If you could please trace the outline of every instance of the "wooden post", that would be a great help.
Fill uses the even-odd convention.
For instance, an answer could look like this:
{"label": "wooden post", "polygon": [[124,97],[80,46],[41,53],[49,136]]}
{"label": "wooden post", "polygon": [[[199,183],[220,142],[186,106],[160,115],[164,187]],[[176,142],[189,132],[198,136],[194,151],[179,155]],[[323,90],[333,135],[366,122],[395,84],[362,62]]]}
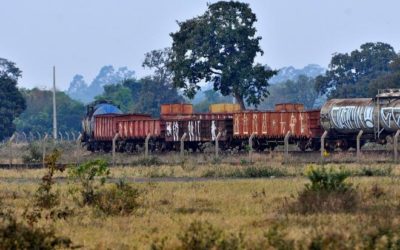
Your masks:
{"label": "wooden post", "polygon": [[184,140],[186,139],[187,135],[188,134],[184,133],[181,138],[180,141],[180,155],[182,159],[184,156]]}
{"label": "wooden post", "polygon": [[119,137],[119,133],[116,133],[112,141],[112,156],[113,168],[115,165],[115,156],[116,146],[116,142]]}
{"label": "wooden post", "polygon": [[251,164],[252,160],[253,144],[253,139],[255,135],[254,131],[250,136],[249,139],[249,161]]}
{"label": "wooden post", "polygon": [[148,133],[145,139],[145,158],[147,158],[149,154],[149,140],[151,136],[150,132],[149,135]]}
{"label": "wooden post", "polygon": [[42,145],[43,149],[42,162],[43,169],[45,167],[45,163],[46,151],[46,143],[48,136],[48,135],[46,132],[45,135],[43,139]]}
{"label": "wooden post", "polygon": [[79,165],[80,161],[80,155],[81,141],[82,135],[80,132],[79,135],[76,141],[77,145],[77,148],[75,154],[76,152],[76,162],[77,166]]}
{"label": "wooden post", "polygon": [[16,136],[15,133],[11,136],[11,137],[8,142],[9,142],[9,163],[11,169],[12,166],[13,154],[12,147],[12,143]]}
{"label": "wooden post", "polygon": [[[73,141],[75,141],[76,136],[75,135],[75,134],[72,130],[71,132]],[[81,133],[78,134],[81,135]]]}
{"label": "wooden post", "polygon": [[394,136],[393,141],[394,158],[394,161],[397,162],[398,158],[398,139],[400,132],[400,130],[397,130]]}
{"label": "wooden post", "polygon": [[218,158],[219,156],[219,140],[222,134],[223,133],[219,132],[216,137],[215,142],[215,157]]}
{"label": "wooden post", "polygon": [[328,131],[324,131],[323,135],[321,137],[321,148],[320,146],[321,153],[321,161],[325,160],[324,159],[325,145],[325,139],[328,134]]}
{"label": "wooden post", "polygon": [[357,136],[357,142],[356,140],[357,148],[357,161],[360,161],[361,159],[361,152],[360,147],[361,149],[360,140],[363,133],[363,130],[360,130]]}
{"label": "wooden post", "polygon": [[41,138],[41,134],[38,132],[36,132],[38,136],[38,140],[39,140],[43,139]]}
{"label": "wooden post", "polygon": [[291,133],[292,132],[288,131],[284,138],[284,161],[285,163],[288,159],[289,154],[288,150],[289,144],[289,140]]}

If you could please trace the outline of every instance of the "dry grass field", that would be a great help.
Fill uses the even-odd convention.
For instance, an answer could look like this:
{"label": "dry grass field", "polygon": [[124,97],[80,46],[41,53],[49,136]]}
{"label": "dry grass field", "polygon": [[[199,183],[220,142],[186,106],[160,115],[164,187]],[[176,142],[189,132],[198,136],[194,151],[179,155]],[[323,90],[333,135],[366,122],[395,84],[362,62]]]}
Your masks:
{"label": "dry grass field", "polygon": [[[114,196],[119,193],[107,192],[110,201],[104,201],[106,208],[101,203],[83,204],[81,200],[81,184],[72,178],[69,169],[63,172],[55,171],[50,191],[59,195],[59,202],[50,208],[44,208],[37,205],[38,189],[42,182],[42,177],[48,173],[48,169],[0,169],[0,197],[1,215],[8,211],[16,218],[17,222],[27,227],[54,231],[55,235],[70,239],[72,243],[68,247],[86,249],[361,249],[400,249],[400,166],[392,163],[378,164],[371,160],[360,164],[325,164],[322,168],[330,170],[327,183],[334,187],[333,191],[323,188],[317,192],[305,192],[310,182],[309,170],[311,164],[295,163],[283,164],[281,157],[257,156],[252,164],[241,156],[230,159],[231,163],[214,161],[198,163],[199,157],[174,164],[163,158],[155,159],[151,162],[137,161],[131,166],[117,166],[110,168],[108,179],[104,185],[98,184],[100,177],[93,177],[97,194],[116,189],[116,183],[122,180],[139,193],[129,213],[111,214],[106,210],[122,205]],[[336,189],[336,184],[329,183],[331,178],[341,178],[331,173],[347,173],[342,189]],[[0,247],[5,234],[4,227],[0,227]]]}

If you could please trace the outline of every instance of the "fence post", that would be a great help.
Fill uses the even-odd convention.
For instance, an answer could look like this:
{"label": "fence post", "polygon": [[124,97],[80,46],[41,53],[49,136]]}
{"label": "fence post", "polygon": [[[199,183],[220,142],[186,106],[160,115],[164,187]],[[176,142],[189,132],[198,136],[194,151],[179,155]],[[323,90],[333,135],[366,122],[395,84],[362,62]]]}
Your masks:
{"label": "fence post", "polygon": [[321,154],[321,161],[325,160],[324,159],[325,145],[325,139],[328,134],[328,131],[324,131],[324,132],[321,137],[321,148],[320,146]]}
{"label": "fence post", "polygon": [[61,130],[59,133],[60,140],[62,143],[63,140],[63,136]]}
{"label": "fence post", "polygon": [[79,153],[81,146],[81,141],[82,135],[80,132],[79,135],[76,141],[77,145],[76,157],[77,165],[78,167],[80,160],[80,151]]}
{"label": "fence post", "polygon": [[222,134],[223,133],[219,132],[218,133],[215,140],[215,158],[218,158],[219,156],[219,140]]}
{"label": "fence post", "polygon": [[184,140],[186,139],[187,135],[186,131],[182,136],[180,140],[180,155],[182,159],[184,156]]}
{"label": "fence post", "polygon": [[38,136],[38,140],[41,140],[41,136],[39,132],[36,132]]}
{"label": "fence post", "polygon": [[116,142],[119,137],[119,133],[116,133],[112,141],[112,160],[113,164],[112,162],[113,168],[115,165],[115,156],[116,146]]}
{"label": "fence post", "polygon": [[289,154],[288,148],[289,146],[289,140],[291,133],[292,132],[288,131],[284,138],[284,162],[287,162]]}
{"label": "fence post", "polygon": [[29,135],[31,143],[33,140],[34,142],[34,136],[32,132],[30,130]]}
{"label": "fence post", "polygon": [[11,169],[12,165],[13,153],[12,148],[12,143],[16,136],[15,133],[14,133],[9,140],[9,164]]}
{"label": "fence post", "polygon": [[360,141],[361,137],[363,133],[363,130],[360,130],[357,136],[357,142],[356,140],[357,148],[357,161],[360,161],[361,153],[360,146],[361,148]]}
{"label": "fence post", "polygon": [[249,139],[249,161],[251,164],[252,160],[253,144],[253,139],[255,135],[254,131],[250,136]]}
{"label": "fence post", "polygon": [[45,167],[45,163],[46,151],[46,141],[48,137],[48,135],[46,132],[45,135],[43,139],[42,145],[43,149],[42,162],[43,169]]}
{"label": "fence post", "polygon": [[149,135],[148,133],[145,139],[145,158],[148,158],[149,152],[149,140],[151,136],[150,132]]}
{"label": "fence post", "polygon": [[24,137],[24,142],[28,142],[28,138],[25,132],[23,131],[22,133]]}
{"label": "fence post", "polygon": [[66,131],[65,130],[65,134],[68,142],[69,140],[70,142],[70,137],[68,132]]}
{"label": "fence post", "polygon": [[397,162],[398,158],[398,138],[400,134],[400,130],[397,130],[395,135],[394,138],[393,144],[394,154],[394,161]]}
{"label": "fence post", "polygon": [[[75,142],[75,139],[76,137],[74,132],[72,131],[71,130],[72,137]],[[78,134],[81,136],[81,133]]]}

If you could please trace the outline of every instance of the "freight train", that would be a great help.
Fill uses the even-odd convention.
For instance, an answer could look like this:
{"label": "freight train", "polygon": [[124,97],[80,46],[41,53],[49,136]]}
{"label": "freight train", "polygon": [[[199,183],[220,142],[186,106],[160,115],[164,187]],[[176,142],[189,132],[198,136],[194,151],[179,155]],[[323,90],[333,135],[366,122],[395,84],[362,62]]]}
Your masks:
{"label": "freight train", "polygon": [[274,110],[257,111],[253,110],[242,111],[238,105],[232,104],[214,104],[210,106],[210,112],[204,113],[195,113],[191,104],[161,104],[161,118],[155,118],[145,114],[123,114],[119,108],[110,102],[106,101],[97,101],[87,106],[87,112],[83,122],[82,142],[89,151],[102,151],[107,152],[111,150],[113,139],[116,143],[116,149],[121,152],[133,152],[142,148],[147,137],[150,142],[150,149],[157,151],[169,151],[179,148],[180,141],[184,140],[186,148],[194,151],[201,150],[206,143],[214,143],[217,139],[222,149],[237,148],[243,148],[252,140],[254,149],[259,151],[272,150],[278,145],[282,144],[286,135],[289,139],[289,143],[297,145],[300,150],[319,150],[321,146],[321,137],[325,130],[327,134],[324,145],[327,150],[332,151],[338,148],[344,151],[356,146],[356,138],[362,129],[361,145],[369,141],[384,144],[392,140],[393,136],[400,127],[400,91],[393,89],[379,90],[378,95],[374,98],[332,99],[326,102],[320,109],[310,110],[304,110],[304,105],[291,103],[277,104]]}

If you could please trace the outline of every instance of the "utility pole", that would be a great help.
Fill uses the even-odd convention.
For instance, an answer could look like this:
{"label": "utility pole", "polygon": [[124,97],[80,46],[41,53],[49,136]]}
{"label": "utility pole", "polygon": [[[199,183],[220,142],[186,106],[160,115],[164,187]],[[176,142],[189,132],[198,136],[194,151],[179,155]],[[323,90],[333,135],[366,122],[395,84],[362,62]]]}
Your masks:
{"label": "utility pole", "polygon": [[57,121],[56,104],[56,83],[55,70],[55,66],[53,66],[53,137],[56,142],[57,138]]}

